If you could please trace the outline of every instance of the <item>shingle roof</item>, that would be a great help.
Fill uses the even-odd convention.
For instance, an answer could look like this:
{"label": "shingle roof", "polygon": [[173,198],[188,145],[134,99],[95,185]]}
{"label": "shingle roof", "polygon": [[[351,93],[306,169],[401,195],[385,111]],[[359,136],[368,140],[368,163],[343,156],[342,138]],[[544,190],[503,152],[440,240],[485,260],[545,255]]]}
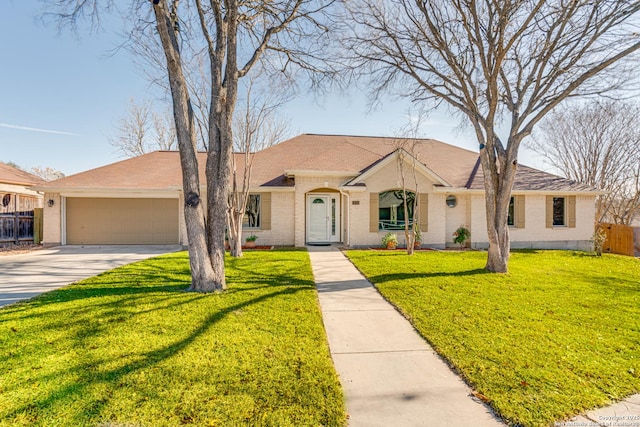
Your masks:
{"label": "shingle roof", "polygon": [[[594,187],[558,176],[526,166],[519,164],[513,187],[513,191],[549,191],[560,192],[589,191],[598,191]],[[471,176],[466,188],[484,190],[483,176],[483,172],[480,166],[476,173]]]}
{"label": "shingle roof", "polygon": [[0,163],[0,183],[12,184],[29,186],[44,183],[45,181],[39,177],[1,162]]}
{"label": "shingle roof", "polygon": [[477,158],[477,153],[430,139],[399,140],[394,138],[379,137],[303,134],[259,152],[254,162],[254,184],[281,180],[285,170],[294,170],[344,172],[355,175],[363,172],[399,148],[403,143],[415,145],[410,151],[425,165],[452,185],[461,187],[466,183],[471,169]]}
{"label": "shingle roof", "polygon": [[[455,187],[466,187],[472,189],[482,189],[482,169],[476,168],[478,153],[430,139],[401,140],[383,137],[302,134],[259,152],[255,155],[251,186],[291,186],[295,183],[285,175],[285,171],[343,172],[347,175],[357,175],[368,169],[399,148],[402,143],[410,144],[413,148],[405,148],[436,174]],[[146,189],[150,190],[179,188],[182,182],[179,156],[178,152],[158,151],[77,174],[40,186],[53,188]],[[589,191],[593,189],[547,173],[520,165],[515,190]],[[200,180],[204,184],[205,153],[199,153]],[[236,161],[240,169],[244,163],[243,154],[236,154]]]}
{"label": "shingle roof", "polygon": [[[157,151],[128,159],[62,178],[38,187],[45,189],[47,187],[55,188],[84,189],[94,188],[99,189],[144,189],[151,190],[176,188],[181,188],[182,183],[179,153],[175,151]],[[205,155],[199,154],[200,177],[204,179]]]}

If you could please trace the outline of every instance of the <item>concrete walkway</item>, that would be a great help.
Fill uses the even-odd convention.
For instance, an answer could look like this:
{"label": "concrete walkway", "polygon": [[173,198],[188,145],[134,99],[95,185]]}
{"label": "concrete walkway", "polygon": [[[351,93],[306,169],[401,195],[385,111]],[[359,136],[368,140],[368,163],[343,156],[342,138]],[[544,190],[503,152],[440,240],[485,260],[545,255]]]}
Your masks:
{"label": "concrete walkway", "polygon": [[418,334],[408,321],[395,310],[356,269],[336,247],[308,247],[318,291],[321,309],[333,360],[345,392],[350,427],[396,426],[459,426],[492,427],[505,425],[493,415],[490,409],[471,395],[471,390],[448,366]]}
{"label": "concrete walkway", "polygon": [[57,289],[73,282],[94,276],[110,269],[161,254],[181,250],[181,246],[173,245],[134,245],[74,246],[70,245],[40,250],[24,254],[0,256],[0,306],[31,298],[42,293]]}

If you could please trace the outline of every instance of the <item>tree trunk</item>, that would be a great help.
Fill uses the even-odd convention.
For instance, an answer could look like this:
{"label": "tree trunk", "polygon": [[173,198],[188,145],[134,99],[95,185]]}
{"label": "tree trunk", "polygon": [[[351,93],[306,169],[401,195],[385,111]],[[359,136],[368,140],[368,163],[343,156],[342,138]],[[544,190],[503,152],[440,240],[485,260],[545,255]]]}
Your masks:
{"label": "tree trunk", "polygon": [[235,171],[233,174],[233,181],[230,186],[230,192],[227,202],[227,213],[226,236],[228,236],[229,248],[230,256],[235,257],[242,257],[242,244],[241,240],[242,236],[242,225],[243,215],[238,208],[238,204],[240,203],[238,192],[236,190],[236,182]]}
{"label": "tree trunk", "polygon": [[[202,205],[199,201],[199,195],[195,193],[189,192],[189,194],[198,196],[198,204],[195,206],[190,206],[185,200],[184,213],[187,230],[189,257],[192,282],[189,291],[206,292],[213,292],[221,290],[215,286],[215,276],[207,248],[205,220]],[[187,192],[187,185],[183,185],[184,191]]]}
{"label": "tree trunk", "polygon": [[497,226],[488,225],[489,235],[489,244],[487,262],[485,266],[485,269],[491,272],[505,273],[508,272],[508,263],[510,252],[510,246],[508,226],[503,226],[501,231]]}
{"label": "tree trunk", "polygon": [[[488,147],[481,150],[480,155],[484,176],[485,199],[488,237],[489,244],[487,262],[484,268],[491,272],[508,273],[508,262],[510,254],[510,241],[508,221],[508,211],[512,188],[517,168],[517,161],[513,153],[517,153],[517,147],[520,141],[511,140],[509,144],[516,147],[515,151],[504,151],[491,156]],[[488,135],[494,135],[491,131]],[[494,144],[500,144],[497,140]]]}
{"label": "tree trunk", "polygon": [[[208,223],[208,242],[209,254],[214,272],[214,281],[216,288],[221,290],[226,289],[226,283],[224,271],[224,262],[225,254],[224,245],[225,231],[227,222],[226,218],[227,212],[228,183],[229,177],[228,170],[230,166],[228,161],[223,160],[224,150],[219,140],[215,142],[218,148],[208,153],[206,168],[207,183],[216,183],[216,185],[208,185],[207,189]],[[237,245],[240,239],[236,239],[236,242],[230,242],[232,248]]]}
{"label": "tree trunk", "polygon": [[[229,237],[230,247],[230,256],[235,257],[243,257],[242,246],[243,217],[245,212],[248,194],[247,184],[243,181],[242,191],[238,189],[237,166],[232,153],[230,157],[231,165],[231,170],[230,193],[227,202],[227,233]],[[246,171],[247,163],[245,163],[245,173]]]}
{"label": "tree trunk", "polygon": [[232,245],[231,243],[230,255],[234,257],[243,257],[242,244],[242,214],[236,217],[234,226],[235,226],[235,233],[234,239]]}
{"label": "tree trunk", "polygon": [[154,8],[159,36],[167,61],[167,67],[173,102],[173,110],[180,156],[185,204],[184,213],[187,232],[190,265],[192,280],[189,290],[204,292],[216,291],[214,272],[207,248],[207,234],[204,211],[201,203],[197,156],[195,151],[196,141],[193,112],[184,75],[174,26],[165,3],[160,1]]}
{"label": "tree trunk", "polygon": [[[404,212],[405,224],[404,229],[407,255],[413,255],[414,251],[415,234],[414,230],[409,230],[409,217],[408,212],[407,201],[406,190],[403,190],[404,206]],[[416,192],[414,197],[417,197],[417,190]],[[414,203],[414,213],[415,211],[415,201]],[[415,222],[413,226],[415,227]]]}
{"label": "tree trunk", "polygon": [[413,231],[405,230],[405,237],[407,248],[406,247],[407,253],[407,255],[413,255],[415,247],[414,245],[415,243],[414,233]]}
{"label": "tree trunk", "polygon": [[217,46],[209,45],[209,57],[211,68],[211,92],[209,112],[208,152],[205,171],[207,180],[207,206],[208,242],[209,254],[214,272],[214,282],[217,289],[226,289],[225,270],[224,266],[225,260],[224,238],[227,220],[232,165],[231,160],[233,144],[233,132],[232,125],[234,110],[237,98],[238,73],[237,64],[237,45],[238,5],[236,0],[228,0],[224,19],[226,26],[217,21]]}
{"label": "tree trunk", "polygon": [[[207,182],[212,184],[207,186],[208,226],[209,233],[208,237],[209,253],[214,271],[214,280],[218,289],[226,289],[224,270],[224,239],[227,222],[228,200],[230,187],[232,146],[233,136],[231,125],[232,111],[229,111],[225,105],[220,105],[214,110],[218,113],[210,116],[212,121],[210,135],[209,150],[207,158],[206,170]],[[241,232],[236,240],[235,247],[241,244]]]}

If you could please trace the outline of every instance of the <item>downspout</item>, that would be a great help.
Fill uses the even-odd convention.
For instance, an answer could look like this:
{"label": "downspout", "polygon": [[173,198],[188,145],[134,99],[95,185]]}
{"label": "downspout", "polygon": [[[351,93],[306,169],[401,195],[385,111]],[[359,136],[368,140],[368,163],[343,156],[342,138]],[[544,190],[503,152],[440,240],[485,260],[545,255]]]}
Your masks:
{"label": "downspout", "polygon": [[347,200],[345,212],[346,220],[343,222],[346,222],[346,242],[344,242],[347,247],[350,247],[350,215],[349,211],[350,201],[350,197],[348,193],[343,192],[343,190],[339,188],[338,189],[341,195],[345,196]]}

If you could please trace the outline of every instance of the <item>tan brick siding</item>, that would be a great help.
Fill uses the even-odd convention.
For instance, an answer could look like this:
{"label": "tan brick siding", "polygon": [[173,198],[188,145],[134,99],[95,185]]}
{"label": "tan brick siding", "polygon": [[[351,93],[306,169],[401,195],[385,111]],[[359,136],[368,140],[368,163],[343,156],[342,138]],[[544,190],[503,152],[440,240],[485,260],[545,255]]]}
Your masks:
{"label": "tan brick siding", "polygon": [[[522,246],[527,247],[554,248],[570,248],[574,246],[584,249],[585,242],[589,241],[593,233],[595,216],[595,196],[587,195],[581,195],[575,196],[576,202],[576,228],[562,227],[546,228],[546,194],[525,194],[526,219],[524,228],[510,228],[510,238],[514,247]],[[471,211],[472,217],[471,226],[472,244],[485,245],[488,241],[486,230],[486,217],[483,195],[472,195]],[[562,196],[562,194],[555,194],[555,196]]]}
{"label": "tan brick siding", "polygon": [[58,193],[45,193],[44,198],[45,201],[53,200],[53,206],[49,207],[47,203],[44,204],[43,213],[43,245],[48,246],[60,245],[62,241],[61,229],[62,225],[61,219],[62,205],[62,199]]}

